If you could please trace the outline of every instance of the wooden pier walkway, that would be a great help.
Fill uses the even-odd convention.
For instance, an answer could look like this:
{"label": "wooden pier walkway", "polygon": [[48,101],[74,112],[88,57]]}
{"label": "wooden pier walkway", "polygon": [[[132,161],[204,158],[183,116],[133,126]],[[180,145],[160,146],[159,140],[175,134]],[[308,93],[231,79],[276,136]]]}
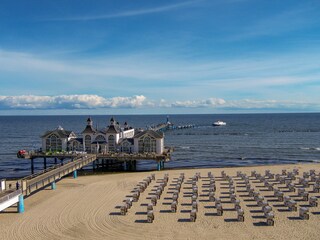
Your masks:
{"label": "wooden pier walkway", "polygon": [[28,153],[23,157],[31,160],[32,169],[34,159],[39,158],[47,159],[48,158],[57,158],[61,160],[66,159],[71,159],[71,161],[64,164],[56,164],[41,171],[18,180],[20,188],[17,190],[9,190],[0,192],[0,211],[1,211],[17,203],[18,205],[19,213],[24,211],[23,197],[27,196],[48,186],[51,184],[51,188],[55,189],[56,185],[56,181],[69,174],[73,173],[73,177],[77,178],[77,170],[82,168],[101,159],[115,161],[123,164],[125,170],[134,162],[138,160],[153,160],[157,162],[159,171],[164,168],[164,162],[168,162],[170,158],[171,149],[167,149],[165,153],[160,155],[152,153],[138,153],[134,154],[120,153],[78,154],[60,154],[48,155],[44,153]]}

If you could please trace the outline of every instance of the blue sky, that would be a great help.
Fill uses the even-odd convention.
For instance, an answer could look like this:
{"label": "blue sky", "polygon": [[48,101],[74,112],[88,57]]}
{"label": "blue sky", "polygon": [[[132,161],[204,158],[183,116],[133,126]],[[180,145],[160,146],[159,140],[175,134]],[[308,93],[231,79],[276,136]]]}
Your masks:
{"label": "blue sky", "polygon": [[186,0],[182,1],[128,0],[107,1],[65,0],[30,0],[26,1],[2,0],[0,11],[0,115],[16,114],[88,114],[181,113],[226,113],[249,112],[319,112],[320,106],[320,1],[316,0]]}

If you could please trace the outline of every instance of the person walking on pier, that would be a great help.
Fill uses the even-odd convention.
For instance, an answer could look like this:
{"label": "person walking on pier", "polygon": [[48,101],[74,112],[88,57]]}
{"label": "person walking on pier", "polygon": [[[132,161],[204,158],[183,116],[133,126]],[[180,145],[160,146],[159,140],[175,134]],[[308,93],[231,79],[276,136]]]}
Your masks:
{"label": "person walking on pier", "polygon": [[16,190],[19,190],[20,186],[19,182],[17,180],[16,185]]}

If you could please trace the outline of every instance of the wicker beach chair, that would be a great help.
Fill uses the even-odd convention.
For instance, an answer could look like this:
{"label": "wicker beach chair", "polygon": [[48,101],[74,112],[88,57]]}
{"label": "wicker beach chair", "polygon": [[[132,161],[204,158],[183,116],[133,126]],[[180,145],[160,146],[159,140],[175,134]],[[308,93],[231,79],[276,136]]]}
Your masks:
{"label": "wicker beach chair", "polygon": [[133,202],[133,198],[127,198],[126,201],[125,201],[129,209],[130,208],[131,208]]}
{"label": "wicker beach chair", "polygon": [[240,222],[244,222],[244,210],[240,208],[241,209],[237,209],[237,220]]}
{"label": "wicker beach chair", "polygon": [[274,226],[274,214],[271,210],[271,212],[269,212],[265,215],[266,217],[266,222],[268,226]]}
{"label": "wicker beach chair", "polygon": [[191,205],[192,203],[193,202],[197,200],[197,196],[196,195],[192,195],[191,198]]}
{"label": "wicker beach chair", "polygon": [[177,210],[177,202],[175,201],[174,200],[171,204],[171,212],[175,213]]}
{"label": "wicker beach chair", "polygon": [[291,192],[295,192],[295,185],[293,183],[289,183],[291,184],[287,184],[289,185],[287,186],[289,191]]}
{"label": "wicker beach chair", "polygon": [[147,221],[148,223],[152,223],[154,220],[154,215],[153,211],[148,211],[147,214]]}
{"label": "wicker beach chair", "polygon": [[194,210],[191,210],[190,215],[190,220],[191,222],[195,222],[197,217],[197,213],[196,210],[192,209]]}
{"label": "wicker beach chair", "polygon": [[153,204],[151,202],[149,205],[148,203],[147,210],[148,211],[153,211]]}
{"label": "wicker beach chair", "polygon": [[290,211],[297,211],[297,205],[296,201],[292,200],[290,200],[287,202],[287,206],[289,210]]}
{"label": "wicker beach chair", "polygon": [[198,203],[199,202],[196,201],[192,202],[192,209],[196,209],[194,210],[198,211]]}
{"label": "wicker beach chair", "polygon": [[288,203],[291,199],[291,197],[289,196],[284,196],[284,204],[287,208],[288,207]]}
{"label": "wicker beach chair", "polygon": [[151,174],[152,181],[153,180],[155,180],[155,174]]}
{"label": "wicker beach chair", "polygon": [[315,183],[313,186],[313,192],[318,193],[320,192],[320,184],[319,183]]}
{"label": "wicker beach chair", "polygon": [[236,200],[236,196],[233,192],[230,196],[230,199],[233,204]]}
{"label": "wicker beach chair", "polygon": [[126,203],[124,204],[120,207],[120,211],[121,215],[126,215],[128,210],[128,206]]}
{"label": "wicker beach chair", "polygon": [[240,203],[240,199],[239,201],[238,199],[234,201],[234,206],[235,210],[241,209]]}
{"label": "wicker beach chair", "polygon": [[300,207],[299,212],[299,217],[304,220],[309,220],[309,209],[306,207]]}
{"label": "wicker beach chair", "polygon": [[209,192],[209,201],[213,201],[211,202],[215,201],[215,194],[212,190],[212,192]]}
{"label": "wicker beach chair", "polygon": [[134,202],[137,202],[139,199],[140,194],[137,190],[136,192],[134,192],[132,196],[134,197],[132,197]]}
{"label": "wicker beach chair", "polygon": [[221,203],[220,203],[216,205],[217,213],[218,216],[222,216],[223,214],[223,208]]}
{"label": "wicker beach chair", "polygon": [[260,208],[261,207],[264,200],[264,197],[262,196],[258,196],[257,200],[257,204]]}
{"label": "wicker beach chair", "polygon": [[312,207],[317,207],[318,205],[318,201],[317,197],[313,196],[309,198],[309,205]]}
{"label": "wicker beach chair", "polygon": [[254,191],[254,188],[250,188],[249,191],[249,196],[251,197],[255,196],[253,195]]}
{"label": "wicker beach chair", "polygon": [[285,169],[282,170],[282,175],[287,175],[287,170]]}
{"label": "wicker beach chair", "polygon": [[268,213],[272,212],[272,207],[268,205],[269,206],[265,206],[263,210],[264,212],[265,217],[266,217]]}
{"label": "wicker beach chair", "polygon": [[151,198],[151,202],[153,206],[156,206],[157,202],[157,198],[158,200],[157,196],[152,196]]}
{"label": "wicker beach chair", "polygon": [[212,173],[210,172],[208,172],[208,176],[207,174],[208,178],[212,178]]}
{"label": "wicker beach chair", "polygon": [[263,212],[264,210],[267,206],[269,206],[268,202],[267,201],[262,201],[260,204],[260,206],[262,209]]}
{"label": "wicker beach chair", "polygon": [[251,177],[256,177],[256,171],[251,171]]}
{"label": "wicker beach chair", "polygon": [[257,201],[260,194],[259,192],[255,191],[253,193],[253,197],[255,201]]}

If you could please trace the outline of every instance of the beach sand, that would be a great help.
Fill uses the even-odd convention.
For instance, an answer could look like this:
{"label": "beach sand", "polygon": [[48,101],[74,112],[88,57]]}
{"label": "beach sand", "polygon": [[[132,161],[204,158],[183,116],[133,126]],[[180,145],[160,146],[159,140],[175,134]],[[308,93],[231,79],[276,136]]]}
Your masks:
{"label": "beach sand", "polygon": [[[309,239],[320,239],[320,206],[310,208],[310,220],[300,220],[297,212],[288,212],[281,202],[275,201],[272,191],[265,191],[263,184],[251,178],[250,183],[257,190],[267,199],[275,214],[275,226],[265,226],[266,220],[253,198],[246,196],[245,188],[237,185],[241,181],[236,178],[236,172],[241,171],[250,175],[252,169],[264,175],[265,169],[270,169],[272,173],[281,173],[282,169],[291,170],[298,167],[301,177],[303,172],[314,168],[319,175],[320,164],[300,164],[294,165],[260,166],[250,167],[171,170],[165,170],[158,172],[146,172],[80,176],[76,179],[67,177],[58,182],[56,190],[51,190],[49,187],[25,199],[25,213],[21,214],[16,213],[16,207],[12,207],[0,214],[0,239],[140,239]],[[145,191],[141,194],[139,201],[134,203],[126,216],[119,215],[119,207],[137,184],[151,174],[155,173],[157,181],[152,181]],[[244,209],[245,222],[236,222],[237,213],[233,209],[233,204],[229,203],[227,182],[220,179],[222,169],[235,180],[237,199],[241,200],[240,206]],[[150,203],[150,193],[153,193],[165,173],[169,173],[169,182],[154,209],[155,219],[153,223],[146,223],[146,204]],[[186,183],[196,172],[200,172],[202,177],[197,184],[199,188],[199,209],[196,222],[189,222],[191,198],[189,194],[191,185]],[[223,216],[217,216],[214,202],[209,202],[205,186],[209,170],[216,178],[217,191],[215,195],[221,197],[224,212]],[[172,194],[170,189],[175,180],[183,171],[185,175],[185,180],[181,188],[177,213],[169,212]],[[309,203],[296,196],[297,193],[284,192],[286,196],[293,196],[299,206],[304,205],[308,206]],[[316,196],[320,199],[320,193],[311,193],[310,196]],[[312,185],[307,190],[312,191]]]}

